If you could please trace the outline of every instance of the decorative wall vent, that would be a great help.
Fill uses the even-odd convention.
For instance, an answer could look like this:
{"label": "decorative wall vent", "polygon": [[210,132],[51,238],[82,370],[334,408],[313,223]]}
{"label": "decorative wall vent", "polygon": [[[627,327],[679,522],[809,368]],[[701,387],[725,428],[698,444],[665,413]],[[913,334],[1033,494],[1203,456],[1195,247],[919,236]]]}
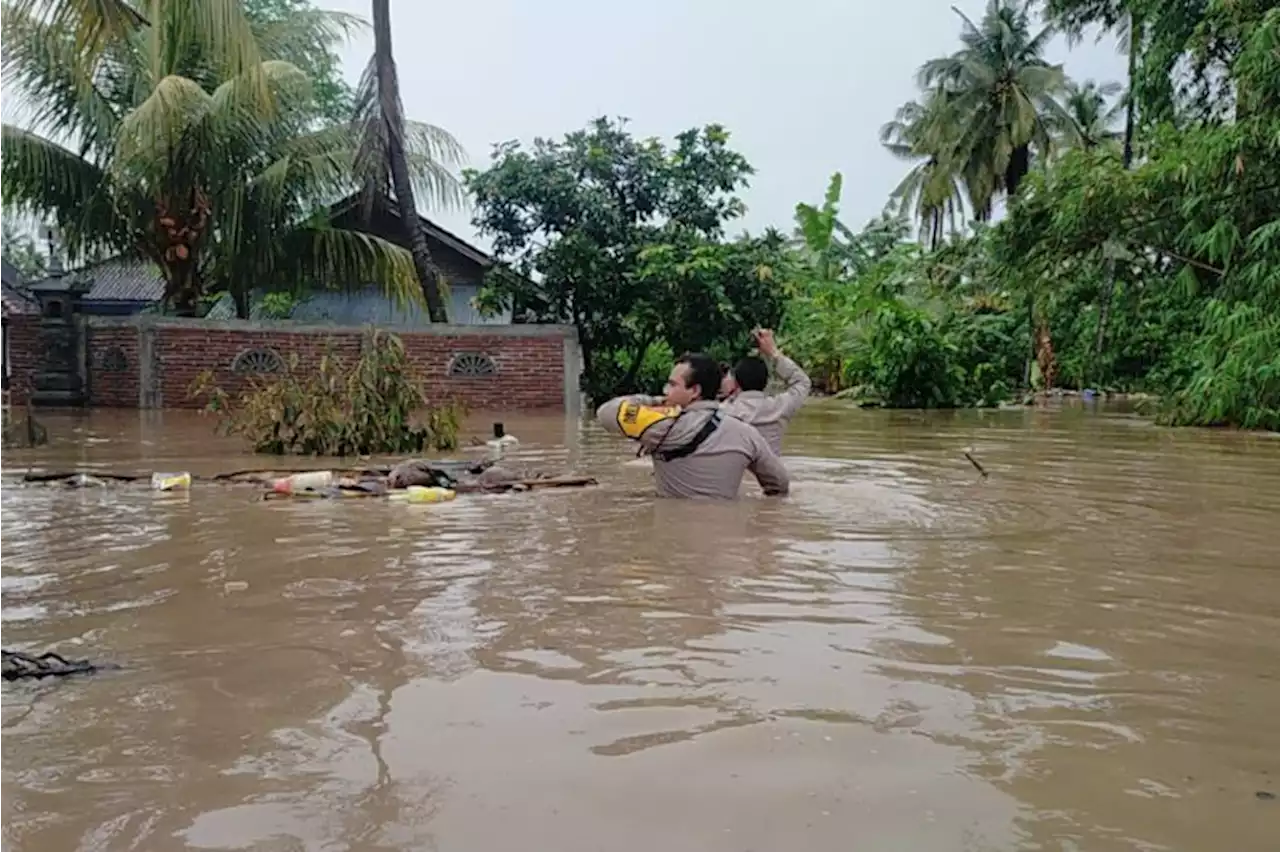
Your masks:
{"label": "decorative wall vent", "polygon": [[280,356],[271,349],[261,348],[247,348],[236,355],[231,364],[232,372],[239,374],[254,374],[283,372],[284,368],[284,363]]}
{"label": "decorative wall vent", "polygon": [[463,352],[454,354],[448,365],[447,375],[452,378],[472,378],[494,376],[498,371],[497,363],[489,356],[481,353]]}
{"label": "decorative wall vent", "polygon": [[105,350],[101,355],[99,359],[99,367],[105,371],[114,372],[123,372],[127,370],[128,366],[126,357],[122,349],[116,345]]}

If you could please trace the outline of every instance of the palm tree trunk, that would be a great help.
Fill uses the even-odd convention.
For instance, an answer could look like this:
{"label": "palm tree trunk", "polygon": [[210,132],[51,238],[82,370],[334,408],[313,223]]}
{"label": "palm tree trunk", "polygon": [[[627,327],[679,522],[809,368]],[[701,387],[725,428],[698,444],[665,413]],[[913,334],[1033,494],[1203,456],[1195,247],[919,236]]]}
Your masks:
{"label": "palm tree trunk", "polygon": [[[1137,56],[1141,46],[1140,27],[1131,12],[1129,22],[1129,32],[1126,105],[1122,160],[1123,168],[1127,170],[1131,169],[1134,153],[1135,115],[1136,106],[1133,89],[1137,66]],[[1101,376],[1097,366],[1101,361],[1111,306],[1117,285],[1116,263],[1113,258],[1108,261],[1107,284],[1100,309],[1098,333],[1095,342],[1093,379],[1100,384]]]}
{"label": "palm tree trunk", "polygon": [[1023,179],[1029,171],[1030,165],[1030,147],[1025,145],[1014,148],[1011,154],[1009,162],[1005,172],[1005,188],[1010,199],[1016,196],[1021,183]]}
{"label": "palm tree trunk", "polygon": [[169,297],[175,314],[180,317],[196,317],[202,289],[196,265],[191,259],[166,263],[164,270]]}
{"label": "palm tree trunk", "polygon": [[1109,259],[1107,265],[1106,279],[1107,283],[1103,291],[1099,315],[1099,323],[1096,337],[1090,378],[1096,387],[1100,388],[1104,381],[1104,377],[1100,368],[1101,358],[1104,347],[1110,311],[1117,283],[1116,263],[1114,259]]}
{"label": "palm tree trunk", "polygon": [[1137,56],[1140,45],[1139,35],[1140,31],[1137,21],[1131,15],[1129,24],[1130,32],[1128,52],[1128,90],[1126,94],[1126,107],[1122,162],[1126,170],[1131,167],[1134,152],[1133,147],[1135,127],[1135,99],[1133,93],[1133,87],[1137,64]]}
{"label": "palm tree trunk", "polygon": [[431,256],[424,228],[417,212],[404,146],[404,126],[396,67],[392,51],[389,0],[372,0],[375,43],[375,61],[381,117],[387,129],[389,167],[400,215],[419,280],[426,300],[431,321],[441,323],[449,321],[440,291],[437,272]]}
{"label": "palm tree trunk", "polygon": [[[1040,365],[1042,378],[1047,389],[1051,387],[1056,369],[1051,336],[1047,322],[1037,323],[1034,296],[1028,293],[1028,324],[1031,343],[1031,354],[1026,366],[1025,379],[1029,389],[1031,378],[1031,364],[1034,360]],[[1013,150],[1005,174],[1005,187],[1009,200],[1015,197],[1022,181],[1030,169],[1030,150],[1028,146],[1020,146]]]}
{"label": "palm tree trunk", "polygon": [[165,302],[172,305],[177,316],[194,317],[204,290],[200,273],[199,258],[209,223],[210,202],[201,188],[195,187],[187,197],[160,199],[156,200],[156,218],[154,223],[157,251],[156,256],[166,281]]}

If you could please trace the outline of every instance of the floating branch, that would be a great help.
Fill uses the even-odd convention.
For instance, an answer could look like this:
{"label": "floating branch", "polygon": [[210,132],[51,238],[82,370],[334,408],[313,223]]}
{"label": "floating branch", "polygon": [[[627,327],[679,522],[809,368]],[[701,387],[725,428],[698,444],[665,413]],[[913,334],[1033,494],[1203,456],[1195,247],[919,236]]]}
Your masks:
{"label": "floating branch", "polygon": [[979,473],[984,480],[990,476],[984,468],[973,456],[970,451],[967,450],[963,452],[964,456]]}

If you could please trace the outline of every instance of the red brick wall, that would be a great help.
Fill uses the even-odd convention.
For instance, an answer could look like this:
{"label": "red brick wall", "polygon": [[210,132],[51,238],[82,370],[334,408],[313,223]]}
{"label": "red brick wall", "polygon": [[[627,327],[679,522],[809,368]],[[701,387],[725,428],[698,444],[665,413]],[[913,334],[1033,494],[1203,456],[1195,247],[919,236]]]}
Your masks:
{"label": "red brick wall", "polygon": [[[530,409],[563,407],[563,339],[558,337],[527,337],[493,336],[478,334],[461,338],[422,334],[403,334],[402,338],[408,355],[424,374],[429,397],[462,399],[472,409]],[[479,378],[450,378],[446,369],[455,352],[481,352],[491,357],[497,365],[498,376]]]}
{"label": "red brick wall", "polygon": [[[139,398],[139,334],[135,327],[89,327],[88,332],[88,356],[90,405],[101,407],[137,407]],[[124,369],[117,369],[117,365],[107,363],[109,354],[113,349],[123,356]]]}
{"label": "red brick wall", "polygon": [[24,314],[6,318],[5,337],[9,348],[10,370],[10,398],[12,403],[16,405],[24,404],[28,398],[34,383],[34,374],[39,362],[39,316]]}
{"label": "red brick wall", "polygon": [[[560,409],[564,407],[564,336],[540,334],[532,326],[528,335],[484,333],[479,326],[475,333],[441,334],[397,330],[412,363],[425,379],[427,396],[434,400],[458,399],[473,410],[494,409]],[[193,323],[161,322],[152,327],[154,363],[162,404],[166,408],[200,407],[204,401],[190,398],[191,383],[205,370],[213,370],[218,385],[233,395],[244,387],[249,378],[231,371],[233,359],[245,349],[262,348],[274,350],[287,364],[294,353],[299,357],[299,369],[313,368],[328,350],[352,364],[359,356],[363,330],[354,328],[331,329],[234,327],[235,323]],[[139,329],[136,324],[94,324],[89,331],[90,399],[95,406],[137,407],[142,373]],[[492,358],[498,367],[495,375],[475,378],[448,377],[447,370],[453,355],[462,352],[482,353]],[[128,365],[124,373],[107,370],[108,352],[117,347]]]}
{"label": "red brick wall", "polygon": [[250,381],[246,375],[232,372],[231,365],[236,355],[248,348],[272,349],[289,365],[292,354],[298,356],[300,370],[314,369],[327,350],[351,364],[360,355],[360,333],[344,330],[329,334],[271,331],[206,329],[196,326],[185,328],[169,326],[156,328],[155,349],[158,360],[159,386],[164,408],[203,407],[205,400],[190,398],[191,385],[204,370],[213,370],[217,385],[234,396]]}

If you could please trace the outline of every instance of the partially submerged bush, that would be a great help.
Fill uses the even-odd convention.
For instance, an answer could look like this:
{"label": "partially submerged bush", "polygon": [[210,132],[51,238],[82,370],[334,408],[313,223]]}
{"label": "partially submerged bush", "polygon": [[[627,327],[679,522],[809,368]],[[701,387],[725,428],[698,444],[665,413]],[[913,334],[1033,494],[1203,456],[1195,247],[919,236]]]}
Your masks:
{"label": "partially submerged bush", "polygon": [[350,367],[340,356],[328,351],[314,369],[300,369],[297,354],[291,355],[286,373],[249,379],[249,386],[234,400],[218,385],[211,370],[204,372],[192,386],[191,396],[208,398],[206,409],[220,414],[222,429],[249,438],[256,452],[278,454],[345,455],[396,454],[455,449],[463,411],[458,403],[430,406],[423,390],[423,383],[408,360],[402,341],[397,336],[374,330],[366,334],[360,358]]}

